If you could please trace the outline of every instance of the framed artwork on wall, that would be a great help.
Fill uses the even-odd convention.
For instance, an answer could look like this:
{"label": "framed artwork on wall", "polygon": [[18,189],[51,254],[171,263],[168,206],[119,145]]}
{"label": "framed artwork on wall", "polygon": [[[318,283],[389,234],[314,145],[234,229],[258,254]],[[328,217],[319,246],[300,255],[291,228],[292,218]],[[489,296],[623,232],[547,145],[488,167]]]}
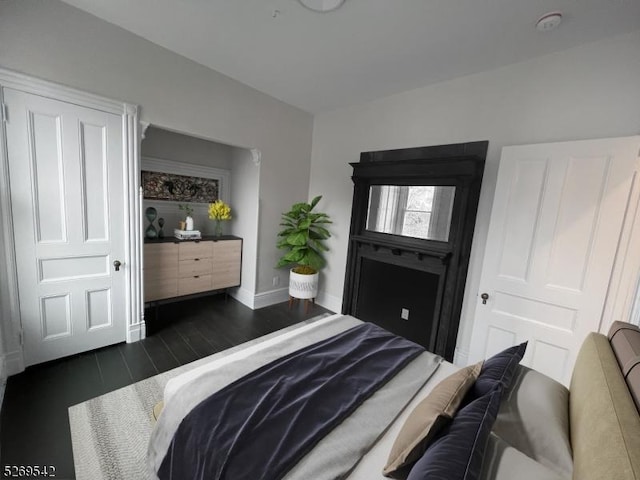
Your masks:
{"label": "framed artwork on wall", "polygon": [[184,175],[162,172],[142,170],[141,176],[143,191],[143,198],[150,200],[163,200],[183,202],[202,203],[211,203],[218,200],[220,190],[219,179]]}

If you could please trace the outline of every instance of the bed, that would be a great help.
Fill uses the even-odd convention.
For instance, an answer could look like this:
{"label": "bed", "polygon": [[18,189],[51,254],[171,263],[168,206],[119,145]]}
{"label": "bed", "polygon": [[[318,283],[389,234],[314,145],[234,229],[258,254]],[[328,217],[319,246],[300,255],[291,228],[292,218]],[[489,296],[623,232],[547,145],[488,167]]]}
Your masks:
{"label": "bed", "polygon": [[[276,479],[314,479],[382,480],[387,477],[411,480],[511,480],[515,478],[527,480],[640,480],[640,369],[640,328],[616,322],[608,337],[594,332],[584,340],[574,369],[571,390],[544,375],[520,365],[528,343],[513,346],[477,364],[459,368],[393,334],[349,316],[334,315],[268,339],[194,369],[168,382],[164,394],[165,405],[149,442],[148,463],[152,478]],[[341,396],[341,390],[321,397],[319,402],[302,397],[311,408],[291,411],[270,406],[295,404],[299,399],[261,394],[291,378],[294,391],[301,384],[316,385],[314,378],[297,381],[296,375],[276,370],[292,361],[297,370],[299,356],[313,365],[327,365],[331,373],[336,366],[317,353],[320,345],[329,345],[329,351],[341,342],[347,342],[345,362],[349,380],[339,388],[348,392],[346,413],[325,430],[315,425],[322,415],[333,418],[343,407],[332,398]],[[382,370],[375,359],[361,370],[374,370],[373,379],[385,378],[354,407],[349,401],[369,389],[369,381],[357,373],[363,358],[381,358]],[[253,391],[252,381],[273,370],[280,373]],[[247,437],[249,447],[234,459],[236,438]],[[243,392],[235,387],[248,389],[230,402],[224,392]],[[234,408],[246,400],[251,407],[249,411]],[[250,427],[236,436],[234,424]],[[212,474],[204,465],[224,465]],[[260,440],[262,424],[266,425],[267,441]],[[291,434],[294,448],[283,440]],[[273,419],[284,413],[283,421],[272,423]],[[306,435],[317,428],[323,435]],[[211,432],[221,428],[222,435],[212,436]],[[322,388],[329,382],[320,375]]]}
{"label": "bed", "polygon": [[[283,477],[287,479],[323,479],[343,478],[347,474],[350,479],[365,478],[369,479],[382,478],[382,470],[387,456],[379,453],[388,450],[411,407],[427,394],[434,385],[458,368],[432,354],[421,350],[420,354],[360,405],[354,413],[350,415],[328,434]],[[169,381],[164,391],[164,407],[152,435],[149,448],[149,464],[155,478],[179,426],[186,416],[209,395],[221,389],[247,374],[289,354],[351,329],[364,323],[352,317],[337,314],[319,320],[254,345],[218,360],[201,366]]]}

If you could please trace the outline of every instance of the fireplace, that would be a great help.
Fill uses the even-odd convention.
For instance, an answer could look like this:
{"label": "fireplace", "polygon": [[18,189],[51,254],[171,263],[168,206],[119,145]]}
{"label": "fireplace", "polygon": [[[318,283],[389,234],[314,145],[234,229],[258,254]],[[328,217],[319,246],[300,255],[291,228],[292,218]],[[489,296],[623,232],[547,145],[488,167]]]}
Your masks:
{"label": "fireplace", "polygon": [[449,360],[453,360],[475,219],[488,142],[471,143],[362,153],[360,163],[352,163],[354,190],[343,311],[365,321],[370,321],[426,347]]}
{"label": "fireplace", "polygon": [[[442,275],[407,266],[394,264],[371,258],[363,258],[360,271],[358,302],[356,306],[356,317],[371,321],[396,334],[404,337],[428,348],[431,342],[433,319],[438,309]],[[420,322],[412,321],[419,317]]]}

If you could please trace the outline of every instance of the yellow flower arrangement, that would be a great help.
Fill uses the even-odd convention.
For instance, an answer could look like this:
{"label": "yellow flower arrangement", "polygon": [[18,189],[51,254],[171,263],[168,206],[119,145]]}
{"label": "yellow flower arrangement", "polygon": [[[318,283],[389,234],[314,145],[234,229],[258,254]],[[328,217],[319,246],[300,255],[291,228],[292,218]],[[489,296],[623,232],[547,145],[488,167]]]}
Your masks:
{"label": "yellow flower arrangement", "polygon": [[208,211],[209,219],[214,220],[228,220],[232,219],[230,206],[221,200],[217,200],[216,202],[209,204]]}
{"label": "yellow flower arrangement", "polygon": [[219,238],[222,234],[222,221],[230,220],[232,218],[231,213],[231,207],[221,200],[217,200],[216,202],[209,204],[208,213],[209,219],[216,221],[215,230],[215,235]]}

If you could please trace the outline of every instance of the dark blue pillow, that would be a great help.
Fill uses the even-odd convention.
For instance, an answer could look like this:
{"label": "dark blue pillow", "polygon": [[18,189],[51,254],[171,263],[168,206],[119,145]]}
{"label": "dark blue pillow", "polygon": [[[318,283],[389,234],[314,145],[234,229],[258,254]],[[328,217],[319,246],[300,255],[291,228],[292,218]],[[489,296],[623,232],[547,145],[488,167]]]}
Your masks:
{"label": "dark blue pillow", "polygon": [[519,363],[523,357],[527,346],[527,342],[509,348],[501,352],[486,360],[474,385],[467,394],[467,399],[463,404],[487,394],[493,390],[497,385],[501,385],[504,389],[508,388]]}
{"label": "dark blue pillow", "polygon": [[485,450],[489,435],[499,409],[502,387],[473,401],[458,412],[451,423],[412,468],[406,480],[475,480],[480,477]]}

